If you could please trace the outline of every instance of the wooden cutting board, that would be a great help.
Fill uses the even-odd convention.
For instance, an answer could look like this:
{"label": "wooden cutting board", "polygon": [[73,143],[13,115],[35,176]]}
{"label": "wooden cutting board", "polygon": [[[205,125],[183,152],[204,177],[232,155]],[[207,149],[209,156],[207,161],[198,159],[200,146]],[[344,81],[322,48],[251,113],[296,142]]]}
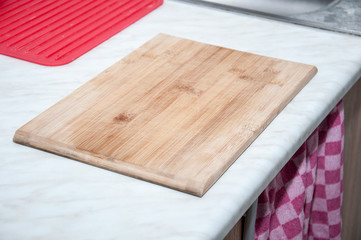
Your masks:
{"label": "wooden cutting board", "polygon": [[70,95],[41,114],[16,131],[14,138],[15,142],[51,152],[137,178],[152,182],[199,196],[204,194],[274,118],[317,72],[316,67],[312,66],[248,53],[197,42],[167,35],[160,34],[76,90]]}

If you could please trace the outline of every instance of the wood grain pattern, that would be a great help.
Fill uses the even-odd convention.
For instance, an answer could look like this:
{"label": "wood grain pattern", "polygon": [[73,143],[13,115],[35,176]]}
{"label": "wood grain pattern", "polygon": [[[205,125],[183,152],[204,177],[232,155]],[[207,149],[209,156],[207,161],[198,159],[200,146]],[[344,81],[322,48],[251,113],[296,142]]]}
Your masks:
{"label": "wood grain pattern", "polygon": [[153,39],[76,90],[70,95],[47,110],[19,129],[14,136],[14,141],[26,145],[42,149],[124,174],[173,188],[199,196],[202,196],[286,105],[315,74],[318,70],[313,66],[266,57],[160,34]]}
{"label": "wood grain pattern", "polygon": [[243,231],[244,221],[244,217],[242,217],[234,226],[226,236],[224,239],[225,240],[242,240],[243,238]]}
{"label": "wood grain pattern", "polygon": [[344,104],[345,120],[344,124],[345,128],[344,159],[343,191],[342,218],[342,239],[361,239],[361,204],[360,206],[361,198],[361,192],[359,191],[361,184],[361,155],[360,155],[361,139],[361,78],[351,89],[344,98]]}

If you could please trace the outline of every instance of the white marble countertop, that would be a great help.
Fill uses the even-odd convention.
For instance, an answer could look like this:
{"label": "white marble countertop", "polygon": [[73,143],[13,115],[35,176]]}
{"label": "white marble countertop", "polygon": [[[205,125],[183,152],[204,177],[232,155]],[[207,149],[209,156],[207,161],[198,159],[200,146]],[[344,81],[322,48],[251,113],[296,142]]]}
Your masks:
{"label": "white marble countertop", "polygon": [[[4,56],[0,56],[0,217],[0,239],[100,239],[104,240],[113,239],[222,239],[300,145],[360,76],[361,62],[361,38],[238,14],[167,0],[164,5],[133,25],[71,63],[63,66],[47,67]],[[259,137],[202,198],[193,196],[48,153],[19,145],[12,142],[13,133],[21,126],[99,73],[160,32],[248,52],[316,65],[319,71],[315,77],[279,115]]]}

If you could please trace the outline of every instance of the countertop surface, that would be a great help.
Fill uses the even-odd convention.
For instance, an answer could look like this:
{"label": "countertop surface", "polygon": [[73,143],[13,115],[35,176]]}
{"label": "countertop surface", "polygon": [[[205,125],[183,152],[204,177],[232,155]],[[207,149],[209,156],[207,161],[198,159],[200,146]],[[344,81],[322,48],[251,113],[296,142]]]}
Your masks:
{"label": "countertop surface", "polygon": [[[302,143],[361,75],[361,38],[357,37],[310,28],[172,1],[167,1],[160,8],[71,63],[63,66],[47,67],[0,55],[0,151],[2,158],[0,162],[0,239],[184,239],[222,239]],[[207,43],[263,55],[315,65],[319,71],[311,81],[290,103],[202,198],[197,197],[48,153],[13,143],[12,138],[17,129],[46,109],[156,35],[160,32]]]}

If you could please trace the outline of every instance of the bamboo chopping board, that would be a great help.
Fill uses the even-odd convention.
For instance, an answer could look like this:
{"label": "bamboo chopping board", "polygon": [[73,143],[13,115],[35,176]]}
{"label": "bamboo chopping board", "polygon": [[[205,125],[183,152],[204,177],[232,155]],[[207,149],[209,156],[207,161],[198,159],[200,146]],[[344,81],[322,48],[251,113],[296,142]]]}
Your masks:
{"label": "bamboo chopping board", "polygon": [[76,90],[67,97],[50,108],[16,131],[14,138],[15,142],[41,149],[124,174],[159,184],[199,196],[203,195],[287,104],[307,83],[316,74],[317,69],[313,66],[237,51],[162,34],[160,34]]}

